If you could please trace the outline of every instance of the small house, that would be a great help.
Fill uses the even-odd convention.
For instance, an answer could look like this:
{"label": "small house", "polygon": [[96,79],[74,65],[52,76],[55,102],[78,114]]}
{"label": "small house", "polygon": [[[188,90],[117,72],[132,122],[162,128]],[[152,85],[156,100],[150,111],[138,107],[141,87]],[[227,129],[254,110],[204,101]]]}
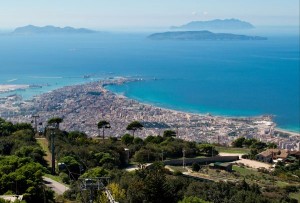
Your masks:
{"label": "small house", "polygon": [[220,162],[217,162],[209,164],[209,168],[215,169],[219,169],[224,170],[230,172],[232,171],[232,165],[234,164],[230,163],[224,163]]}

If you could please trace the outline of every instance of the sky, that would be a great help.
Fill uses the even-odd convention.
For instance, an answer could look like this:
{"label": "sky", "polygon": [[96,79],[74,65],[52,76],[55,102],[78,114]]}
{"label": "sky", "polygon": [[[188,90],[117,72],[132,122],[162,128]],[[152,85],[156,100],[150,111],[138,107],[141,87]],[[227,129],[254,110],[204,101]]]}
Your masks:
{"label": "sky", "polygon": [[0,0],[0,29],[12,29],[16,27],[31,24],[40,26],[49,25],[64,26],[83,27],[101,29],[143,28],[167,27],[175,25],[181,25],[191,21],[203,20],[237,18],[246,21],[250,22],[256,26],[299,26],[299,0]]}

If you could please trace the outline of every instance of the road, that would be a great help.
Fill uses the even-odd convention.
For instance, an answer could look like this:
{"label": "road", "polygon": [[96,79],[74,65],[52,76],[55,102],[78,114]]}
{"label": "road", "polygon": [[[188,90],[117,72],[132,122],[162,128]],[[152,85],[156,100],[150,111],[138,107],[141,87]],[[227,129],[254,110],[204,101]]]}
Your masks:
{"label": "road", "polygon": [[66,190],[70,190],[68,189],[70,188],[56,181],[44,176],[43,179],[47,187],[51,188],[53,191],[59,195],[62,195]]}

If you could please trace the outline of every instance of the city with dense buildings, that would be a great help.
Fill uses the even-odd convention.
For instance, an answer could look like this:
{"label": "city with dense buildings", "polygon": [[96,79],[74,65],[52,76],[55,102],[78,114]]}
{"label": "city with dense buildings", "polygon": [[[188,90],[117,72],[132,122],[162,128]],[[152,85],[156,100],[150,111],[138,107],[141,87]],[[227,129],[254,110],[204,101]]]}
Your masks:
{"label": "city with dense buildings", "polygon": [[[224,145],[229,145],[238,136],[243,136],[249,138],[254,138],[266,142],[275,142],[280,148],[292,150],[299,150],[299,144],[300,136],[296,133],[283,132],[275,128],[276,124],[272,120],[272,116],[244,117],[238,117],[234,118],[230,117],[215,116],[208,114],[204,115],[188,113],[161,108],[151,105],[143,104],[131,99],[129,99],[121,95],[117,95],[104,88],[108,85],[118,85],[128,82],[133,82],[141,79],[116,78],[89,83],[81,85],[67,86],[39,96],[29,101],[23,101],[20,96],[14,95],[0,99],[0,116],[14,122],[33,122],[32,115],[38,115],[37,123],[40,130],[45,127],[48,119],[52,117],[61,117],[64,121],[61,126],[62,129],[69,131],[81,131],[92,137],[98,136],[100,132],[97,127],[97,123],[101,120],[106,120],[110,122],[111,128],[106,130],[106,135],[120,137],[126,133],[131,133],[124,128],[131,122],[136,120],[142,122],[145,127],[141,130],[136,132],[136,136],[144,138],[149,135],[161,135],[164,130],[169,129],[176,131],[178,137],[186,140],[200,142],[216,143]],[[279,136],[289,134],[289,136]]]}

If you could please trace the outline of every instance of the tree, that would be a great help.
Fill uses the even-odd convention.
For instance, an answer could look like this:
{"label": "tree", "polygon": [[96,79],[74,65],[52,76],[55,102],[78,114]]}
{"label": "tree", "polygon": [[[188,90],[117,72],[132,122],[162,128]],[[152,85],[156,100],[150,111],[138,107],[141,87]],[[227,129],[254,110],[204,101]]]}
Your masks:
{"label": "tree", "polygon": [[0,118],[0,136],[9,136],[13,131],[14,133],[14,125],[10,122],[5,121],[4,119]]}
{"label": "tree", "polygon": [[144,181],[136,178],[132,178],[134,179],[131,179],[130,184],[128,186],[127,192],[126,197],[127,195],[128,202],[137,203],[142,202],[144,201],[146,197],[145,196],[145,186]]}
{"label": "tree", "polygon": [[266,148],[267,146],[267,144],[263,142],[259,141],[254,143],[251,145],[251,149],[252,148],[256,149],[260,151]]}
{"label": "tree", "polygon": [[0,194],[3,194],[9,191],[14,194],[24,194],[24,199],[28,202],[46,202],[45,198],[49,200],[53,200],[53,193],[50,192],[44,189],[44,185],[42,177],[44,173],[47,169],[42,166],[41,164],[33,162],[32,158],[22,158],[15,156],[4,156],[0,158]]}
{"label": "tree", "polygon": [[163,133],[163,137],[165,138],[172,137],[176,137],[176,132],[172,130],[165,130]]}
{"label": "tree", "polygon": [[134,139],[134,137],[129,134],[124,134],[126,135],[122,136],[121,140],[123,144],[124,143],[126,145],[132,144]]}
{"label": "tree", "polygon": [[108,185],[109,190],[111,191],[112,195],[116,201],[119,201],[117,202],[124,200],[126,198],[125,191],[125,190],[121,188],[119,184],[115,183],[112,183]]}
{"label": "tree", "polygon": [[42,150],[39,146],[33,147],[35,146],[23,146],[15,152],[15,156],[16,155],[19,157],[30,157],[35,162],[37,162],[43,165],[43,166],[47,166],[47,162],[45,161],[44,156],[46,155],[43,149]]}
{"label": "tree", "polygon": [[185,198],[177,203],[210,203],[206,201],[197,197],[193,196],[188,196],[190,197],[183,197]]}
{"label": "tree", "polygon": [[59,117],[52,117],[54,118],[50,118],[48,121],[48,124],[51,125],[55,124],[55,126],[58,130],[59,128],[60,123],[64,122],[63,121],[63,119]]}
{"label": "tree", "polygon": [[88,138],[86,134],[82,132],[76,131],[71,131],[73,132],[69,132],[67,135],[68,140],[72,142],[83,140],[86,140]]}
{"label": "tree", "polygon": [[210,144],[200,144],[199,147],[200,152],[204,153],[206,156],[215,156],[219,154],[220,153],[216,150],[214,145]]}
{"label": "tree", "polygon": [[80,166],[81,164],[72,156],[66,156],[60,159],[60,163],[64,163],[66,166],[66,170],[62,170],[67,173],[71,173],[70,175],[74,174],[78,174],[82,172],[80,170]]}
{"label": "tree", "polygon": [[136,137],[135,139],[134,137],[133,143],[136,145],[143,145],[143,139],[139,138],[140,137]]}
{"label": "tree", "polygon": [[272,142],[273,143],[268,143],[268,146],[266,146],[270,149],[276,149],[277,148],[277,144]]}
{"label": "tree", "polygon": [[192,166],[192,170],[196,172],[198,172],[200,169],[200,165],[196,163],[193,163]]}
{"label": "tree", "polygon": [[104,140],[104,137],[105,129],[110,128],[111,128],[110,123],[104,120],[100,120],[102,121],[99,121],[97,125],[98,129],[102,129],[102,136]]}
{"label": "tree", "polygon": [[108,174],[108,171],[104,169],[101,167],[97,167],[93,168],[84,173],[81,177],[80,175],[80,178],[95,178],[105,176]]}
{"label": "tree", "polygon": [[242,148],[245,140],[245,137],[239,137],[241,138],[237,138],[237,139],[233,141],[232,145],[234,146],[232,147],[237,147]]}
{"label": "tree", "polygon": [[140,130],[144,127],[143,126],[140,122],[136,121],[131,122],[127,127],[126,130],[132,131],[132,132],[133,137],[136,130]]}
{"label": "tree", "polygon": [[134,160],[139,163],[146,163],[150,161],[154,161],[157,157],[157,154],[152,152],[152,151],[148,149],[143,149],[143,148],[141,149],[134,154]]}
{"label": "tree", "polygon": [[169,186],[166,181],[166,176],[164,167],[162,163],[153,163],[149,169],[146,169],[146,175],[144,183],[145,185],[145,191],[146,199],[150,202],[156,203],[173,202],[172,199],[172,195],[170,194],[170,190]]}

